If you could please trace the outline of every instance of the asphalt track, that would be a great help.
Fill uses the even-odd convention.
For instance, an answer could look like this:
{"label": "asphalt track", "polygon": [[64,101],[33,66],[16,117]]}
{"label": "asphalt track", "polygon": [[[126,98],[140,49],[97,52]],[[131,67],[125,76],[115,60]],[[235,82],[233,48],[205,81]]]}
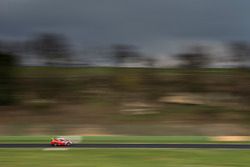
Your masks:
{"label": "asphalt track", "polygon": [[[250,149],[250,144],[74,144],[69,147],[76,148],[166,148],[185,149]],[[0,148],[45,148],[52,147],[51,145],[47,144],[0,144]]]}

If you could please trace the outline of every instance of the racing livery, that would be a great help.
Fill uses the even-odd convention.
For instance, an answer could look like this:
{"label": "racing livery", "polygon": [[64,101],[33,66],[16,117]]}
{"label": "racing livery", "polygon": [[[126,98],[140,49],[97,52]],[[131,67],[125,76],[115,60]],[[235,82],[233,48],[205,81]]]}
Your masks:
{"label": "racing livery", "polygon": [[59,138],[52,138],[50,142],[51,145],[54,146],[69,146],[73,143],[69,140],[65,140],[67,139],[61,137]]}

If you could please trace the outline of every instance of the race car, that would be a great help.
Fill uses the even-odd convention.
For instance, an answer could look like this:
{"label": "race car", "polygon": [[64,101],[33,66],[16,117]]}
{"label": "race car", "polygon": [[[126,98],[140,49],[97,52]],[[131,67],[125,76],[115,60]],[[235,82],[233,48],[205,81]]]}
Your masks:
{"label": "race car", "polygon": [[69,140],[64,139],[66,138],[61,137],[59,138],[52,138],[50,144],[53,146],[69,146],[73,143]]}

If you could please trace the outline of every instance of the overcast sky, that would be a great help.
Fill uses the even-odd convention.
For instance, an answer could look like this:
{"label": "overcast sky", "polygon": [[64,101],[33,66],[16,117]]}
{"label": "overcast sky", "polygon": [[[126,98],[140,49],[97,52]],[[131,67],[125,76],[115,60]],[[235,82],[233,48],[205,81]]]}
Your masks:
{"label": "overcast sky", "polygon": [[24,39],[29,37],[36,33],[43,32],[53,32],[65,34],[74,43],[80,45],[107,45],[117,43],[124,43],[133,44],[153,50],[161,49],[173,41],[191,40],[218,41],[245,40],[250,41],[250,0],[0,0],[0,39]]}

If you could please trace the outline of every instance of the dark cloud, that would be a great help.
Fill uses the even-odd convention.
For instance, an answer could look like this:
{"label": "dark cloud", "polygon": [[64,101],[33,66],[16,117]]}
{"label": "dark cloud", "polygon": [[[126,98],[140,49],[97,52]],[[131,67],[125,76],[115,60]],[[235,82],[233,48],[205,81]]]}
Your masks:
{"label": "dark cloud", "polygon": [[141,45],[159,41],[181,39],[226,40],[250,40],[250,23],[248,19],[250,12],[249,8],[250,4],[250,0],[0,0],[0,21],[1,25],[0,34],[0,38],[25,38],[35,33],[47,31],[64,33],[74,41],[80,43],[93,44],[130,43]]}

